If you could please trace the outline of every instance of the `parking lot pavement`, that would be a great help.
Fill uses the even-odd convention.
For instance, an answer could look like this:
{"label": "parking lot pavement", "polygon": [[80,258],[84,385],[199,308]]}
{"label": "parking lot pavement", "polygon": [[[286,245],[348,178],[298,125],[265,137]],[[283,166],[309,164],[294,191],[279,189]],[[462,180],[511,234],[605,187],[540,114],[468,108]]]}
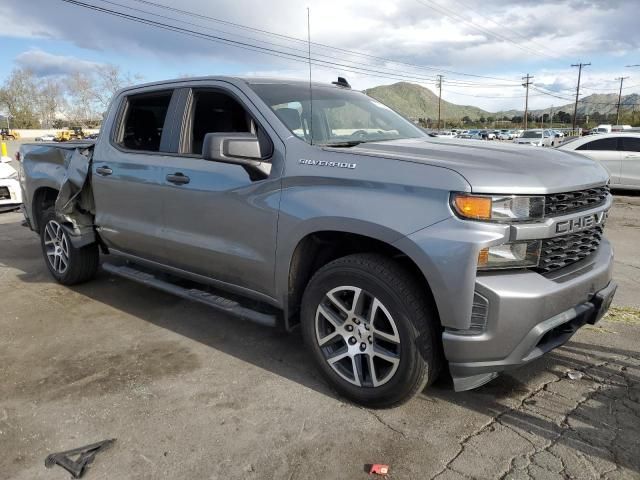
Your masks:
{"label": "parking lot pavement", "polygon": [[70,289],[52,283],[41,257],[37,237],[21,225],[19,213],[0,214],[0,479],[69,479],[62,468],[44,469],[46,454],[116,437],[116,445],[98,455],[85,478],[332,479],[368,478],[363,466],[370,463],[390,463],[392,479],[533,478],[640,478],[640,317],[637,309],[640,278],[640,197],[618,197],[607,228],[617,250],[616,276],[620,284],[614,312],[596,327],[584,327],[566,346],[519,370],[504,375],[476,391],[455,394],[444,380],[402,407],[390,410],[366,410],[340,400],[317,375],[297,334],[288,335],[230,318],[198,305],[103,273],[93,282]]}

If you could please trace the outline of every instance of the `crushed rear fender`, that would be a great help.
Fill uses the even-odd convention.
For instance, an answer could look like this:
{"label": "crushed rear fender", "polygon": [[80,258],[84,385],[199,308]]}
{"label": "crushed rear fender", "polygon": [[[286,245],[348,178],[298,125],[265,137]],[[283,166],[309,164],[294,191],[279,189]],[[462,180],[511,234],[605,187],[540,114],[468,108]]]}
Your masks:
{"label": "crushed rear fender", "polygon": [[77,148],[68,152],[65,175],[60,186],[59,193],[55,203],[55,209],[70,237],[74,247],[78,248],[96,241],[94,226],[95,207],[90,179],[91,165],[93,150]]}

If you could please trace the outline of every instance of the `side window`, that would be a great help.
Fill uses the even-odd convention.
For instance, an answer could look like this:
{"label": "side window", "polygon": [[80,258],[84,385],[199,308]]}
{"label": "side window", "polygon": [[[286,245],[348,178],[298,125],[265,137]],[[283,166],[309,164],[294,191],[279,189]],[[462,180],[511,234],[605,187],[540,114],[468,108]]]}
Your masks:
{"label": "side window", "polygon": [[620,150],[624,151],[633,152],[640,152],[640,138],[625,137],[620,138],[621,144]]}
{"label": "side window", "polygon": [[159,151],[162,134],[167,113],[173,92],[169,91],[149,94],[134,95],[127,97],[127,105],[121,128],[121,139],[118,143],[126,149],[141,151]]}
{"label": "side window", "polygon": [[596,150],[603,151],[601,150],[612,151],[617,151],[617,138],[606,138],[604,139],[600,139],[588,142],[576,148],[576,150],[589,150],[591,151]]}
{"label": "side window", "polygon": [[278,117],[287,127],[293,134],[300,138],[304,139],[308,137],[308,129],[306,123],[306,119],[303,119],[302,111],[303,111],[302,105],[299,101],[275,105],[272,108]]}
{"label": "side window", "polygon": [[241,104],[232,97],[220,91],[194,91],[191,121],[190,147],[186,153],[201,154],[205,135],[211,133],[243,132],[256,134],[256,124]]}

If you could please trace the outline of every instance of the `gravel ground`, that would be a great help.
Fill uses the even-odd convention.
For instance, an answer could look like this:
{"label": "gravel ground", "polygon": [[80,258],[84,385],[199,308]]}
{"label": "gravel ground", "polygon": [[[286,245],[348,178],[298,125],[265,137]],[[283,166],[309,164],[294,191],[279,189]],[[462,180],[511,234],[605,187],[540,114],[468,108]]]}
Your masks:
{"label": "gravel ground", "polygon": [[46,454],[116,437],[115,446],[97,456],[85,478],[334,479],[366,479],[365,464],[390,463],[390,479],[535,478],[640,478],[640,296],[637,289],[640,282],[640,196],[618,196],[606,230],[616,249],[616,278],[620,284],[612,313],[596,327],[585,327],[565,346],[519,370],[504,375],[476,391],[455,394],[444,380],[404,406],[390,410],[367,410],[340,400],[317,375],[297,334],[287,335],[216,313],[207,308],[101,272],[94,282],[69,289],[53,283],[42,260],[36,235],[22,226],[19,213],[0,214],[0,386],[0,479],[69,479],[62,468],[44,469]]}

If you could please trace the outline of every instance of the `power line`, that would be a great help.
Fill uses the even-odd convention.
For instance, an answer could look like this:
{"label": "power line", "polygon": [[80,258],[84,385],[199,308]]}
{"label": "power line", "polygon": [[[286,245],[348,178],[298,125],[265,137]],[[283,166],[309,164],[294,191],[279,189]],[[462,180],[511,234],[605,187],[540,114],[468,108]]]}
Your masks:
{"label": "power line", "polygon": [[463,2],[459,0],[453,0],[457,3],[465,8],[465,9],[473,12],[480,17],[492,23],[498,27],[502,30],[507,30],[511,32],[517,36],[528,42],[536,45],[543,49],[549,48],[531,39],[506,25],[497,22],[490,17],[480,13],[468,4]]}
{"label": "power line", "polygon": [[[450,70],[432,66],[422,65],[394,60],[357,51],[346,49],[317,42],[312,42],[313,47],[320,47],[354,55],[378,60],[398,65],[409,66],[413,68],[440,72],[454,75],[488,79],[509,82],[516,84],[517,82],[511,79]],[[148,0],[133,0],[139,3],[197,18],[223,24],[234,27],[284,39],[288,41],[299,42],[306,46],[306,40],[299,38],[232,22],[190,11],[180,9]]]}
{"label": "power line", "polygon": [[[140,23],[198,38],[212,41],[297,62],[308,62],[307,52],[299,49],[300,54],[293,53],[275,48],[265,47],[244,41],[240,41],[189,29],[142,17],[90,4],[76,0],[62,0],[64,2]],[[319,59],[316,54],[312,61],[314,65],[326,68],[331,67],[339,67],[345,71],[373,77],[393,79],[402,81],[407,80],[430,83],[435,81],[435,77],[427,77],[415,74],[411,75],[370,68],[367,64],[365,67],[357,66],[366,64],[347,64]],[[512,85],[499,84],[493,85],[468,82],[469,81],[453,80],[452,84],[463,88],[468,87],[507,88]],[[173,20],[172,18],[126,6],[109,0],[100,0],[104,2],[167,19]],[[178,21],[203,28],[203,26],[179,20]],[[281,45],[271,43],[271,45],[287,48]],[[335,57],[325,57],[334,60]],[[154,3],[146,1],[144,3]],[[256,41],[260,40],[250,39]]]}
{"label": "power line", "polygon": [[577,85],[575,103],[572,129],[574,130],[576,129],[577,113],[578,102],[580,86],[581,75],[581,71],[584,66],[588,66],[592,64],[588,63],[584,64],[580,62],[579,64],[573,64],[570,66],[575,67],[579,67],[578,81]]}
{"label": "power line", "polygon": [[[557,61],[557,58],[543,52],[540,52],[524,46],[505,36],[487,29],[467,19],[455,12],[431,0],[415,0],[419,3],[428,8],[434,8],[441,13],[448,17],[462,22],[471,26],[477,30],[500,40],[508,42],[522,50],[535,55],[551,58]],[[428,2],[429,5],[425,4],[424,1]]]}

